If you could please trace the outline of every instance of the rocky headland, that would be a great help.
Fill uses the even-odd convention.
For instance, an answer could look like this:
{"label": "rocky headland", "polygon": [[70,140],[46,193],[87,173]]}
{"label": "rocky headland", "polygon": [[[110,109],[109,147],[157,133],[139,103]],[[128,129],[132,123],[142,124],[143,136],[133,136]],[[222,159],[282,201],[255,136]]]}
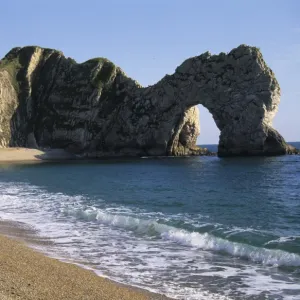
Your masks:
{"label": "rocky headland", "polygon": [[92,158],[124,156],[205,155],[211,154],[208,150],[197,147],[196,142],[200,132],[198,104],[202,104],[211,113],[220,132],[218,156],[259,155],[278,155],[294,153],[298,151],[287,144],[284,139],[272,126],[272,121],[277,111],[280,100],[280,88],[273,72],[266,64],[258,48],[242,45],[225,54],[212,55],[208,52],[196,57],[190,58],[177,67],[174,74],[167,75],[154,85],[144,88],[136,81],[128,77],[121,69],[105,58],[95,58],[79,64],[59,51],[32,46],[12,49],[0,62],[0,147],[23,147],[39,149],[61,149],[79,156]]}

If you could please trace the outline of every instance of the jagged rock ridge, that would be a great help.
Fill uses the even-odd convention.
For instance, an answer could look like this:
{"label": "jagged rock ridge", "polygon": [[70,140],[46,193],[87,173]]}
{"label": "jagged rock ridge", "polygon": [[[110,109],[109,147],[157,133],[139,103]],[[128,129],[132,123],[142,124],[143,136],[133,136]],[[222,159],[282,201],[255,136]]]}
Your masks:
{"label": "jagged rock ridge", "polygon": [[272,71],[265,63],[259,50],[254,47],[241,45],[227,54],[212,55],[208,52],[186,60],[178,67],[173,75],[167,75],[155,85],[144,87],[125,75],[123,71],[107,59],[100,58],[92,59],[80,64],[65,56],[59,51],[37,47],[13,48],[0,63],[0,146],[5,147],[11,146],[63,148],[69,151],[91,157],[114,156],[174,155],[202,154],[202,150],[195,146],[197,137],[200,133],[199,118],[197,104],[201,104],[209,110],[221,132],[218,151],[219,156],[242,155],[275,155],[287,153],[289,148],[282,137],[272,126],[272,120],[277,110],[280,99],[280,88]]}

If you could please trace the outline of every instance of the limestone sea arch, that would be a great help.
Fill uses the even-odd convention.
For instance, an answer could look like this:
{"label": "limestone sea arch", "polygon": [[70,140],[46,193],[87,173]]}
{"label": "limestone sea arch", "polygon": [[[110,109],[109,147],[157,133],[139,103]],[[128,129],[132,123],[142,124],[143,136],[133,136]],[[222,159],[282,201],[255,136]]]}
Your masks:
{"label": "limestone sea arch", "polygon": [[241,45],[226,54],[212,55],[208,52],[185,60],[172,75],[167,75],[154,85],[147,87],[143,87],[129,77],[118,67],[105,58],[95,58],[79,64],[59,51],[33,46],[12,49],[0,62],[0,146],[39,147],[61,148],[89,157],[118,156],[174,155],[188,155],[201,153],[196,144],[200,129],[198,109],[197,105],[201,104],[208,109],[220,131],[218,151],[219,156],[251,155],[278,155],[287,153],[290,149],[282,137],[272,126],[272,121],[277,111],[280,100],[280,88],[272,70],[266,65],[259,48]]}

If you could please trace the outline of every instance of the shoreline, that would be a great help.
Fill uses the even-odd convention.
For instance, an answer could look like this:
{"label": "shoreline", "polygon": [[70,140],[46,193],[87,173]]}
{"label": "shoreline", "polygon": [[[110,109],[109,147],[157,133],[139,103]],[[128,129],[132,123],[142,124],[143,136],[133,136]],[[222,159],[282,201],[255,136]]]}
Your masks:
{"label": "shoreline", "polygon": [[50,248],[53,243],[50,239],[38,237],[36,231],[30,227],[24,228],[25,224],[13,221],[0,219],[0,299],[53,300],[57,299],[62,300],[82,300],[94,300],[98,299],[109,300],[117,300],[122,299],[127,300],[163,300],[172,299],[163,295],[157,294],[141,288],[120,283],[98,275],[95,270],[76,263],[71,261],[55,258],[48,255],[43,251],[38,251],[38,246],[45,248]]}
{"label": "shoreline", "polygon": [[[47,149],[43,150],[27,148],[17,147],[13,147],[9,148],[0,148],[0,164],[20,164],[43,163],[75,163],[98,162],[120,161],[124,161],[142,159],[162,159],[170,158],[179,159],[195,157],[202,157],[221,158],[216,152],[211,152],[206,148],[202,148],[208,153],[195,155],[195,154],[188,155],[170,156],[126,156],[122,155],[108,156],[82,156],[70,153],[62,149]],[[227,156],[221,156],[222,159],[242,158],[265,157],[271,157],[274,155],[229,155]],[[300,155],[300,150],[293,146],[289,145],[289,150],[286,154],[278,155],[276,156],[295,155]]]}
{"label": "shoreline", "polygon": [[162,158],[182,158],[200,156],[217,157],[216,153],[194,155],[174,156],[125,156],[121,155],[97,157],[89,156],[82,157],[68,152],[62,149],[53,149],[41,150],[28,148],[16,147],[10,148],[0,148],[0,163],[30,163],[53,162],[82,162],[97,161],[122,160],[140,159],[147,158],[157,159]]}

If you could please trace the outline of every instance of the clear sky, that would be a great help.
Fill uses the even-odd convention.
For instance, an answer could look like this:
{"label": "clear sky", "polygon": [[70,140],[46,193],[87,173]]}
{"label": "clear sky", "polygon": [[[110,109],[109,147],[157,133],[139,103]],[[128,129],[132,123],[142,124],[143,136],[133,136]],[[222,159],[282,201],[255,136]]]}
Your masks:
{"label": "clear sky", "polygon": [[[282,95],[278,113],[274,120],[274,127],[289,141],[300,141],[300,0],[226,0],[213,1],[191,0],[82,0],[78,1],[58,0],[45,1],[41,0],[0,0],[0,34],[1,38],[0,57],[4,56],[13,46],[37,45],[62,50],[64,54],[81,62],[93,57],[106,57],[121,67],[127,74],[146,86],[155,83],[166,74],[172,74],[177,66],[187,58],[198,55],[208,50],[213,53],[226,52],[241,44],[247,44],[260,47],[267,64],[273,69],[282,89]],[[200,144],[217,143],[219,132],[211,116],[204,107],[200,107],[201,129]]]}

